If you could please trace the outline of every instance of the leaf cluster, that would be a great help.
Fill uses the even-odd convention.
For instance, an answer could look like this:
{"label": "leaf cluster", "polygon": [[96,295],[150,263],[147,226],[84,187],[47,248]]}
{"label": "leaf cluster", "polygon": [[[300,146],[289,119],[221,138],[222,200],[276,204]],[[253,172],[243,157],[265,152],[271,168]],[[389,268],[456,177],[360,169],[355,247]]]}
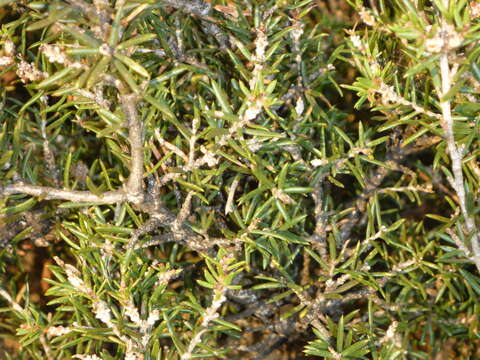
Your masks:
{"label": "leaf cluster", "polygon": [[[476,356],[480,279],[474,264],[474,235],[468,230],[466,214],[475,220],[479,187],[477,94],[478,88],[478,3],[404,0],[386,1],[300,1],[102,0],[0,1],[0,207],[0,332],[10,353],[0,353],[5,359],[115,359],[266,358],[270,355],[295,353],[298,358],[355,359],[429,359],[444,351],[448,340],[459,348],[455,358]],[[461,212],[455,169],[445,134],[444,103],[451,104],[454,140],[462,156],[466,210]],[[448,92],[442,91],[441,59],[447,47],[453,76]],[[363,23],[356,28],[344,23],[337,10],[343,8]],[[435,41],[444,29],[451,29],[440,49]],[[138,174],[142,199],[135,201],[135,179]],[[134,144],[141,141],[141,159]],[[357,95],[354,104],[344,100]]]}

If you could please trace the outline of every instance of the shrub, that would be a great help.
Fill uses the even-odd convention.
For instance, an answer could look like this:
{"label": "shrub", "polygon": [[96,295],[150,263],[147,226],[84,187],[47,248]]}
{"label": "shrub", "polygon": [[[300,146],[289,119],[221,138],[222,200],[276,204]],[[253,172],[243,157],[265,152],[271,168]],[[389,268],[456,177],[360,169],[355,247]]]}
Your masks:
{"label": "shrub", "polygon": [[0,111],[0,242],[2,357],[24,359],[109,359],[276,358],[390,359],[469,358],[477,356],[480,249],[476,222],[479,185],[477,95],[480,72],[477,64],[479,3],[472,1],[327,1],[285,1],[204,2],[200,0],[61,0],[49,2],[0,0],[0,78],[3,84]]}

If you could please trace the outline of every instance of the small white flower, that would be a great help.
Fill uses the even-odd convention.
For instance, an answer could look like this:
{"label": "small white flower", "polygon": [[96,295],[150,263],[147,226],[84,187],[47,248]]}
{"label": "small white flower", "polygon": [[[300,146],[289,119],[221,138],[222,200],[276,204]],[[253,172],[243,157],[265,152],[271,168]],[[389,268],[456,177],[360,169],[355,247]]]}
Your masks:
{"label": "small white flower", "polygon": [[129,317],[132,322],[138,326],[142,325],[141,324],[141,319],[138,310],[132,305],[134,304],[129,303],[125,308],[125,314]]}
{"label": "small white flower", "polygon": [[245,112],[242,120],[246,121],[250,121],[256,118],[260,113],[262,109],[262,102],[258,100],[257,100],[249,106],[247,110]]}
{"label": "small white flower", "polygon": [[294,41],[298,43],[300,39],[300,38],[303,34],[303,24],[299,22],[297,22],[295,28],[291,31],[291,35]]}
{"label": "small white flower", "polygon": [[370,26],[375,26],[376,22],[374,17],[366,8],[362,7],[362,8],[359,13],[359,14],[361,18],[364,23]]}
{"label": "small white flower", "polygon": [[435,38],[426,39],[425,42],[425,47],[428,52],[433,53],[440,53],[442,50],[444,45],[444,41],[442,38],[438,37],[433,37]]}
{"label": "small white flower", "polygon": [[6,55],[10,57],[13,57],[15,54],[15,47],[13,42],[9,40],[8,40],[4,42],[4,50]]}
{"label": "small white flower", "polygon": [[213,153],[208,152],[208,153],[204,155],[204,159],[208,166],[212,167],[216,165],[217,164],[219,160],[215,157]]}
{"label": "small white flower", "polygon": [[312,166],[317,167],[326,165],[329,162],[325,159],[313,159],[315,160],[311,160],[310,162]]}
{"label": "small white flower", "polygon": [[258,30],[257,33],[257,37],[255,41],[256,51],[255,61],[260,62],[264,62],[265,60],[265,52],[266,48],[268,45],[267,37],[264,31]]}
{"label": "small white flower", "polygon": [[160,318],[160,312],[158,309],[154,309],[149,315],[147,319],[147,322],[148,326],[153,326],[157,320],[158,321]]}
{"label": "small white flower", "polygon": [[247,141],[247,146],[250,151],[254,153],[259,150],[262,146],[262,141],[261,143],[258,139],[254,138]]}
{"label": "small white flower", "polygon": [[108,56],[112,56],[114,51],[108,44],[104,43],[99,47],[99,52],[101,55]]}
{"label": "small white flower", "polygon": [[0,56],[0,67],[7,66],[13,64],[14,61],[12,57],[8,56]]}
{"label": "small white flower", "polygon": [[463,36],[461,33],[457,32],[454,26],[450,24],[446,24],[437,32],[433,38],[429,38],[425,40],[425,48],[428,52],[433,53],[440,53],[443,51],[448,51],[452,50],[461,46],[463,42]]}
{"label": "small white flower", "polygon": [[22,60],[21,60],[17,67],[17,75],[19,76],[23,83],[25,83],[31,81],[36,81],[41,80],[47,77],[49,75],[41,71],[36,68],[35,64],[31,63],[27,63],[26,61]]}
{"label": "small white flower", "polygon": [[327,288],[330,288],[334,286],[335,282],[331,279],[327,280],[325,284]]}
{"label": "small white flower", "polygon": [[48,327],[47,334],[46,332],[48,338],[60,336],[64,335],[72,331],[72,329],[68,327],[58,326],[54,326],[49,328]]}
{"label": "small white flower", "polygon": [[351,34],[350,39],[355,48],[360,49],[364,48],[363,47],[360,37],[357,35],[352,35]]}
{"label": "small white flower", "polygon": [[299,99],[297,101],[295,109],[297,114],[297,116],[301,116],[303,114],[305,107],[304,102],[302,97],[299,97]]}
{"label": "small white flower", "polygon": [[111,314],[110,310],[105,302],[100,300],[101,301],[96,301],[94,304],[94,308],[93,310],[97,319],[101,320],[104,324],[109,325],[111,321]]}
{"label": "small white flower", "polygon": [[67,57],[66,55],[58,45],[44,44],[39,47],[42,52],[47,58],[49,62],[54,63],[66,64],[69,62]]}
{"label": "small white flower", "polygon": [[101,358],[96,355],[90,355],[80,354],[76,354],[72,357],[75,358],[83,360],[102,360]]}
{"label": "small white flower", "polygon": [[476,1],[471,1],[470,4],[471,11],[470,12],[472,18],[474,19],[478,17],[480,17],[480,3]]}

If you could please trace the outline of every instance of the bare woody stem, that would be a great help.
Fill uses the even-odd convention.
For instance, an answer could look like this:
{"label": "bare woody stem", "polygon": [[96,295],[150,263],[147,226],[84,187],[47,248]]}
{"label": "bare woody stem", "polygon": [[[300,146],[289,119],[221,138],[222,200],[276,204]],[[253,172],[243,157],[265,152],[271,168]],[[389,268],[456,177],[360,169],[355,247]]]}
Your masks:
{"label": "bare woody stem", "polygon": [[60,189],[49,187],[18,183],[7,185],[2,189],[2,195],[19,194],[25,194],[34,196],[49,200],[63,200],[75,202],[85,202],[97,204],[110,204],[127,201],[128,195],[123,191],[119,191],[107,192],[100,195],[96,195],[88,191],[80,191]]}
{"label": "bare woody stem", "polygon": [[129,131],[129,140],[131,148],[131,157],[130,174],[127,183],[127,188],[129,191],[129,200],[137,204],[143,202],[143,149],[142,126],[138,118],[137,109],[137,95],[133,94],[123,95],[120,97],[123,109],[128,123]]}
{"label": "bare woody stem", "polygon": [[454,122],[451,110],[451,104],[449,100],[445,99],[446,94],[450,91],[453,74],[450,68],[447,52],[440,57],[440,72],[442,84],[440,98],[440,105],[442,113],[442,125],[446,139],[448,151],[452,162],[453,184],[454,189],[458,196],[461,212],[465,220],[466,230],[473,236],[471,241],[473,253],[473,261],[480,272],[480,247],[478,235],[474,219],[468,213],[466,202],[466,194],[464,184],[464,180],[462,168],[462,159],[463,155],[461,150],[457,146],[455,141],[453,128]]}

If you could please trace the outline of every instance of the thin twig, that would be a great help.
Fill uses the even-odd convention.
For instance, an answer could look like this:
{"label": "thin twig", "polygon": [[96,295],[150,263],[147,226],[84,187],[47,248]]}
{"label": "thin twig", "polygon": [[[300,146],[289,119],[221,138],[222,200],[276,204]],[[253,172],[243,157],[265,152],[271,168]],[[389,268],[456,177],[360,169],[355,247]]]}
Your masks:
{"label": "thin twig", "polygon": [[478,270],[480,271],[480,242],[474,219],[468,212],[466,204],[466,197],[462,165],[462,160],[463,154],[456,144],[454,136],[454,121],[452,115],[450,101],[444,99],[450,90],[452,85],[451,83],[453,75],[450,68],[447,52],[440,57],[440,72],[442,84],[440,99],[440,107],[442,111],[442,125],[446,138],[448,151],[452,162],[452,166],[453,180],[452,184],[458,196],[460,208],[465,221],[466,228],[468,232],[472,237],[471,243],[474,255],[472,258]]}
{"label": "thin twig", "polygon": [[137,96],[134,94],[120,96],[121,103],[128,123],[129,131],[129,140],[131,148],[131,157],[130,174],[127,182],[127,186],[129,194],[129,201],[130,201],[136,204],[143,202],[143,149],[142,126],[138,118],[137,109]]}
{"label": "thin twig", "polygon": [[[374,194],[376,190],[381,184],[385,178],[390,173],[390,169],[386,167],[378,167],[376,171],[367,179],[365,187],[355,202],[354,209],[348,216],[344,224],[341,229],[340,242],[336,245],[339,247],[349,238],[354,227],[358,222],[365,211],[370,197]],[[404,161],[409,148],[402,148],[398,146],[394,146],[387,155],[387,158],[385,163],[393,168],[397,168],[399,163]]]}
{"label": "thin twig", "polygon": [[228,38],[223,32],[221,28],[214,23],[215,19],[210,16],[212,6],[208,3],[201,0],[191,0],[187,1],[183,0],[163,0],[164,3],[187,14],[194,16],[200,19],[205,32],[211,35],[215,38],[223,49],[229,48],[230,46]]}
{"label": "thin twig", "polygon": [[88,191],[80,191],[60,189],[49,187],[25,184],[19,183],[6,185],[1,189],[0,187],[0,193],[4,195],[17,194],[25,194],[34,196],[49,200],[63,200],[81,203],[82,202],[96,204],[111,204],[120,202],[124,202],[128,200],[128,194],[123,191],[116,191],[106,192],[100,195],[94,194]]}

